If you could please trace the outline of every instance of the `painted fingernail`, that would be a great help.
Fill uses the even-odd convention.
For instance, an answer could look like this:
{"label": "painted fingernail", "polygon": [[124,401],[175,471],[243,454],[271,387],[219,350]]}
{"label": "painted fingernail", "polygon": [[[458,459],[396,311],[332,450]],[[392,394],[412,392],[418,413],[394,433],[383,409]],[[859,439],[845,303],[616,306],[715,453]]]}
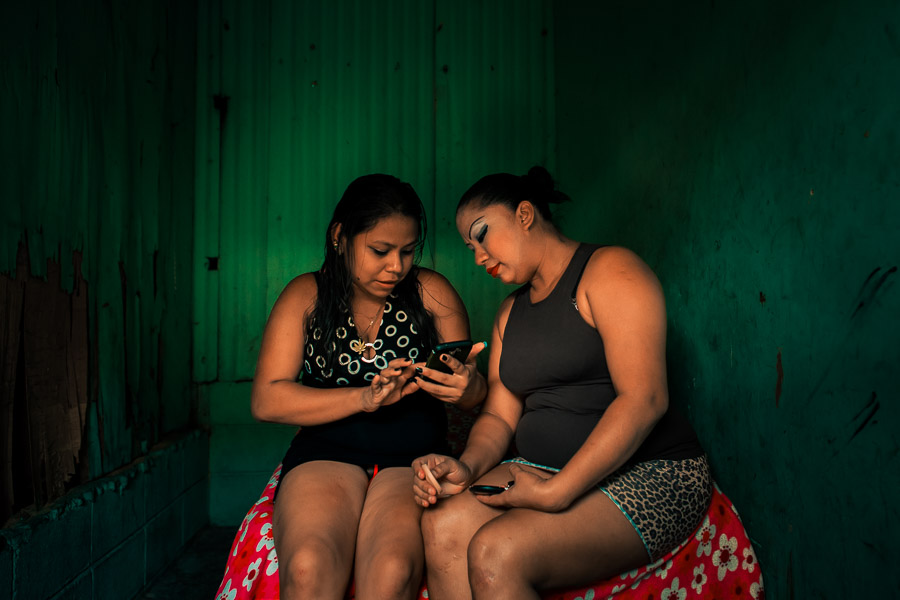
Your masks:
{"label": "painted fingernail", "polygon": [[416,377],[412,377],[407,381],[414,383],[417,381]]}
{"label": "painted fingernail", "polygon": [[481,342],[484,344],[485,350],[488,346],[488,342],[486,341]]}
{"label": "painted fingernail", "polygon": [[440,357],[441,361],[446,362],[448,362],[449,358],[448,355],[444,354],[443,353]]}
{"label": "painted fingernail", "polygon": [[417,367],[415,368],[416,372],[421,374],[423,371],[421,367]]}

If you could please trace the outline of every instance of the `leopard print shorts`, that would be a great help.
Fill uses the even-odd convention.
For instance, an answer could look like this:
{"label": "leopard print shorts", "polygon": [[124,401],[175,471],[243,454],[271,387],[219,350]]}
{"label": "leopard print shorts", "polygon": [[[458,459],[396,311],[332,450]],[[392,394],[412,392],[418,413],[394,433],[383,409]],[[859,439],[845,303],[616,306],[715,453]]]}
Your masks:
{"label": "leopard print shorts", "polygon": [[[616,471],[598,484],[598,488],[610,498],[628,519],[639,535],[652,562],[665,555],[690,535],[701,521],[708,508],[712,491],[712,484],[706,455],[697,458],[678,460],[650,460]],[[551,471],[557,470],[518,458],[510,461],[533,466]]]}

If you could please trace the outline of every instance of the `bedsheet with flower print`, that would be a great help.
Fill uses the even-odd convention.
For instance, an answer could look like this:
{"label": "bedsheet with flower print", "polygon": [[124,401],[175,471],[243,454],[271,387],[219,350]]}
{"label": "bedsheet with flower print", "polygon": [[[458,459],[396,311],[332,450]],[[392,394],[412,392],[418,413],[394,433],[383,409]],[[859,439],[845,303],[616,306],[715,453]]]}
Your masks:
{"label": "bedsheet with flower print", "polygon": [[[543,595],[544,600],[597,600],[602,599],[625,600],[682,600],[708,598],[727,599],[764,599],[763,577],[752,544],[733,505],[715,483],[711,503],[706,515],[694,533],[671,552],[655,562],[583,588],[548,592]],[[273,495],[281,472],[280,464],[266,485],[260,498],[248,511],[235,537],[227,560],[226,569],[215,600],[279,600],[278,561],[274,546],[272,531]],[[418,598],[428,599],[427,585],[424,581]],[[352,583],[347,594],[347,600],[355,599]]]}

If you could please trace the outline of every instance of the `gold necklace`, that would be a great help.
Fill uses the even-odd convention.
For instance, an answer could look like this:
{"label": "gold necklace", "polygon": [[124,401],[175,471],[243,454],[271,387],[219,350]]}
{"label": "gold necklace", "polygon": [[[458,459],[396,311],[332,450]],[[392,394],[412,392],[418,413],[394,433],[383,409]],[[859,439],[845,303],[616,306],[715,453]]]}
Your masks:
{"label": "gold necklace", "polygon": [[[371,363],[375,361],[377,356],[373,342],[368,342],[364,341],[366,336],[376,320],[385,308],[383,304],[365,329],[360,333],[357,328],[358,338],[350,341],[350,349],[360,354],[360,360],[367,363]],[[367,358],[365,354],[368,348],[372,348],[373,354],[371,358]]]}

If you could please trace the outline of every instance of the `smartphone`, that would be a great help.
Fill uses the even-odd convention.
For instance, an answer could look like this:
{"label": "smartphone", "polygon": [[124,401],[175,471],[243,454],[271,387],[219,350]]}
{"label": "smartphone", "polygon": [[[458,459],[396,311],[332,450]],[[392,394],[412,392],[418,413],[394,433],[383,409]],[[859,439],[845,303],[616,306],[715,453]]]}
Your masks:
{"label": "smartphone", "polygon": [[428,358],[425,365],[426,367],[446,373],[452,373],[452,369],[440,360],[440,354],[446,354],[464,363],[466,360],[473,345],[472,340],[462,340],[460,341],[448,342],[439,344],[435,346]]}
{"label": "smartphone", "polygon": [[514,481],[510,481],[506,486],[482,485],[472,485],[468,488],[470,492],[476,495],[495,495],[506,491],[514,485]]}

